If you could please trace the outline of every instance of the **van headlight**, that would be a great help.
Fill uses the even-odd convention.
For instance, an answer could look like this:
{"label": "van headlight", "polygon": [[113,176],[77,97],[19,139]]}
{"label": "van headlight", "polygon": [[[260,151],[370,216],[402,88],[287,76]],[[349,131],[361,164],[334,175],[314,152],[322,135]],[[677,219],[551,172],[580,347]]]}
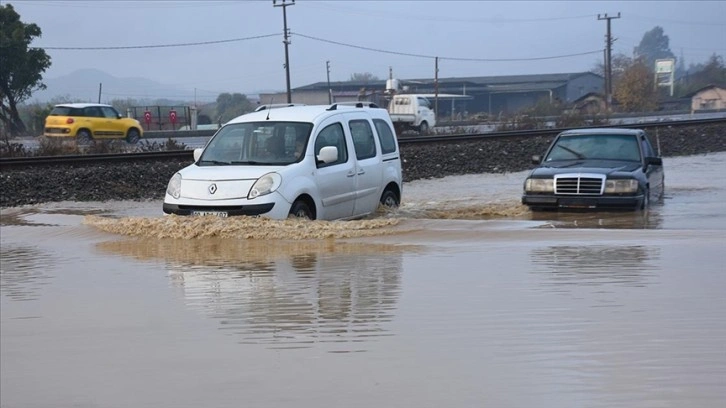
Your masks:
{"label": "van headlight", "polygon": [[258,179],[253,185],[250,190],[248,194],[248,199],[253,199],[257,197],[266,195],[271,193],[277,190],[281,184],[282,178],[278,173],[267,173]]}
{"label": "van headlight", "polygon": [[170,180],[168,184],[166,192],[174,198],[176,199],[180,198],[182,177],[180,173],[176,173]]}
{"label": "van headlight", "polygon": [[638,186],[638,181],[635,179],[616,179],[612,180],[607,180],[606,183],[604,192],[611,194],[631,194],[637,192]]}
{"label": "van headlight", "polygon": [[544,193],[554,193],[554,179],[528,178],[525,182],[525,192]]}

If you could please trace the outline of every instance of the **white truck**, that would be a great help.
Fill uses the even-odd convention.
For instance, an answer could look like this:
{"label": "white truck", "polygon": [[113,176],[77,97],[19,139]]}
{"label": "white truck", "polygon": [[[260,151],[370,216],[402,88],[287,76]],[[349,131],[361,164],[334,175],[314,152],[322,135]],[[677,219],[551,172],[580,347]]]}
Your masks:
{"label": "white truck", "polygon": [[419,94],[394,94],[388,104],[388,111],[391,119],[398,133],[411,129],[416,131],[421,134],[427,134],[430,129],[436,125],[436,116],[429,100],[426,96]]}

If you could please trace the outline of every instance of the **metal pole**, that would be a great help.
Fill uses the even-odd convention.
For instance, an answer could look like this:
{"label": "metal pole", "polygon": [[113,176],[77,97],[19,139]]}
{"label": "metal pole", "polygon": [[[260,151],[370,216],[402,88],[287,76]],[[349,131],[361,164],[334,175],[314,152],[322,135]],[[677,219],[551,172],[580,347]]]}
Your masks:
{"label": "metal pole", "polygon": [[328,100],[329,104],[332,104],[332,90],[330,84],[330,61],[326,61],[327,76],[328,96]]}
{"label": "metal pole", "polygon": [[434,83],[435,93],[435,109],[434,107],[435,113],[435,120],[438,124],[438,115],[439,111],[438,106],[438,95],[439,91],[438,72],[439,71],[438,66],[438,62],[439,58],[435,56],[435,79]]}
{"label": "metal pole", "polygon": [[286,79],[287,99],[287,103],[291,103],[291,92],[290,77],[289,58],[289,54],[288,47],[290,43],[289,38],[289,31],[287,27],[286,8],[288,6],[295,5],[295,0],[291,0],[291,3],[287,3],[286,0],[281,0],[281,4],[277,4],[277,0],[273,0],[273,7],[282,7],[283,11],[284,35],[285,61]]}

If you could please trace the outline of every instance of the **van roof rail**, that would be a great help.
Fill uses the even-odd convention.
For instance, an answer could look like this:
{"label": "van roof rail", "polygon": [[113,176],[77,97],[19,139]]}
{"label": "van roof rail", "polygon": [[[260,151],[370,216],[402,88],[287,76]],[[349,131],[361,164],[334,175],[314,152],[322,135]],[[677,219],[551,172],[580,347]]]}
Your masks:
{"label": "van roof rail", "polygon": [[279,104],[266,104],[258,106],[255,110],[255,112],[275,108],[289,107],[298,106],[303,106],[306,104],[290,103],[281,103]]}
{"label": "van roof rail", "polygon": [[337,110],[339,106],[352,106],[358,108],[380,108],[377,104],[371,102],[351,101],[347,101],[343,102],[338,102],[330,106],[327,110],[331,111],[333,110]]}

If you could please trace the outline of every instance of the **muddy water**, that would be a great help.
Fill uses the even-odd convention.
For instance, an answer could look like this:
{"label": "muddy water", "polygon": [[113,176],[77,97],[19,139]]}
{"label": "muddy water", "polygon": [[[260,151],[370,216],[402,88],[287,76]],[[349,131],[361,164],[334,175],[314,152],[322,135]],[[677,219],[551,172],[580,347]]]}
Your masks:
{"label": "muddy water", "polygon": [[722,407],[726,401],[726,207],[726,153],[666,160],[666,198],[644,213],[531,214],[517,202],[524,174],[464,176],[405,184],[405,202],[400,210],[350,222],[318,222],[168,217],[161,216],[159,202],[60,203],[3,210],[0,219],[0,406],[5,407],[319,407],[323,406],[498,407]]}

